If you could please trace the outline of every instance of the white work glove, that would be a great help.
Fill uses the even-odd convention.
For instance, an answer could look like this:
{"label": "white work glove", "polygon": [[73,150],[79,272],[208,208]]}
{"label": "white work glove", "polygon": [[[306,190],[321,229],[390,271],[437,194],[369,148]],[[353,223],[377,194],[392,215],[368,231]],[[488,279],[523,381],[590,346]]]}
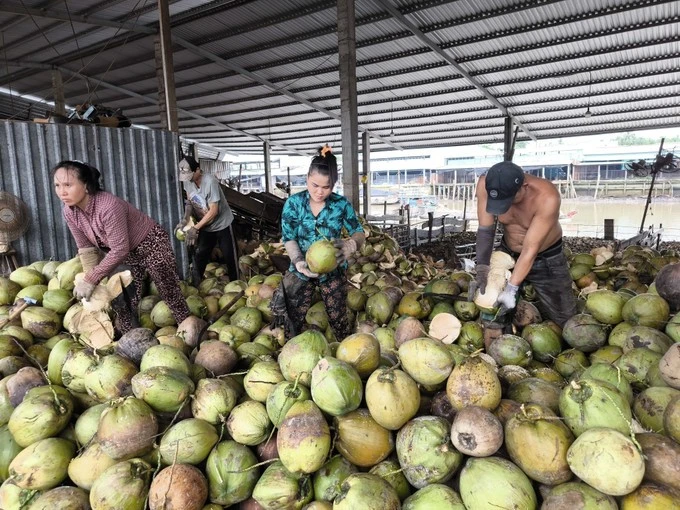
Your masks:
{"label": "white work glove", "polygon": [[515,308],[517,299],[516,298],[517,293],[519,286],[514,285],[508,282],[503,290],[499,295],[497,299],[497,304],[501,306],[506,310],[511,310]]}
{"label": "white work glove", "polygon": [[89,300],[97,284],[88,283],[83,277],[79,282],[76,283],[73,293],[76,298],[80,300],[82,299]]}
{"label": "white work glove", "polygon": [[357,248],[357,244],[355,240],[350,238],[351,239],[339,240],[332,241],[336,249],[336,261],[338,266],[344,263],[348,259],[356,252]]}
{"label": "white work glove", "polygon": [[295,266],[296,270],[309,278],[317,278],[319,275],[319,273],[315,273],[311,271],[308,267],[307,263],[305,260],[301,260],[297,262],[296,261]]}

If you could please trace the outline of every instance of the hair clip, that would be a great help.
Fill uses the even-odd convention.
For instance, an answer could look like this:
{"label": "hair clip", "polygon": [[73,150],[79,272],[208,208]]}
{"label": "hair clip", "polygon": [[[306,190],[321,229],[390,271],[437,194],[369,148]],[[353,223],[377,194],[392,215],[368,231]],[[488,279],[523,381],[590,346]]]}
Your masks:
{"label": "hair clip", "polygon": [[332,148],[327,144],[325,144],[320,150],[320,154],[325,157],[326,153],[332,153]]}

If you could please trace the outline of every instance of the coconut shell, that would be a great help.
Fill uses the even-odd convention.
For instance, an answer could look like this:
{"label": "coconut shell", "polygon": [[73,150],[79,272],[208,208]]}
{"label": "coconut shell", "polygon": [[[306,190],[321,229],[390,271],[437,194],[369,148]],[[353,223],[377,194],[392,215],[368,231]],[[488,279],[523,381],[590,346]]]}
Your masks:
{"label": "coconut shell", "polygon": [[235,367],[238,361],[238,356],[234,349],[225,343],[218,340],[209,340],[201,344],[194,361],[198,365],[203,367],[215,377],[227,374]]}
{"label": "coconut shell", "polygon": [[659,295],[669,303],[671,310],[680,311],[680,263],[665,265],[657,274],[655,281],[656,290]]}
{"label": "coconut shell", "polygon": [[152,330],[147,328],[134,328],[123,335],[116,343],[116,353],[128,359],[138,365],[141,361],[143,355],[151,346],[160,345]]}
{"label": "coconut shell", "polygon": [[675,490],[680,491],[680,445],[671,439],[663,435],[655,433],[642,433],[635,436],[642,449],[642,452],[645,458],[645,469],[644,480],[665,486]]}
{"label": "coconut shell", "polygon": [[451,430],[451,440],[453,444],[461,453],[475,457],[484,457],[495,454],[503,442],[503,427],[497,417],[488,410],[477,406],[467,406],[459,411],[454,418]]}
{"label": "coconut shell", "polygon": [[10,402],[13,407],[17,407],[23,400],[25,395],[31,388],[41,386],[46,384],[41,372],[41,371],[33,367],[23,367],[7,381],[6,387]]}

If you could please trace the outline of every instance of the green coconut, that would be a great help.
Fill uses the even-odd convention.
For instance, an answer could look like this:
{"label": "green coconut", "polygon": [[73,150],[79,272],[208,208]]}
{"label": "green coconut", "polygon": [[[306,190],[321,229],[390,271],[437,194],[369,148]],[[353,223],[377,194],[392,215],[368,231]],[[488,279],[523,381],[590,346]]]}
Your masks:
{"label": "green coconut", "polygon": [[289,381],[295,381],[299,379],[300,383],[308,387],[311,385],[311,375],[314,368],[321,358],[325,357],[330,355],[330,349],[327,341],[321,332],[313,330],[309,330],[292,338],[284,345],[278,357],[279,366],[285,379]]}
{"label": "green coconut", "polygon": [[19,452],[24,448],[17,444],[7,426],[8,425],[0,425],[0,483],[4,482],[9,476],[9,465]]}
{"label": "green coconut", "polygon": [[314,495],[311,480],[308,475],[299,475],[289,472],[280,461],[275,461],[266,468],[257,482],[252,492],[253,499],[265,509],[299,509],[312,500]]}
{"label": "green coconut", "polygon": [[638,394],[635,398],[633,405],[633,411],[637,419],[644,428],[652,432],[661,433],[665,433],[664,420],[664,412],[671,401],[675,398],[680,396],[680,390],[668,387],[649,387]]}
{"label": "green coconut", "polygon": [[527,510],[535,510],[537,506],[537,497],[530,480],[519,467],[509,460],[497,457],[489,457],[485,458],[469,458],[460,474],[460,494],[466,509],[513,508]]}
{"label": "green coconut", "polygon": [[455,342],[469,352],[474,352],[484,347],[483,332],[483,327],[479,323],[471,321],[464,321],[462,325],[460,333]]}
{"label": "green coconut", "polygon": [[323,274],[331,272],[337,268],[336,249],[333,243],[325,239],[324,239],[313,242],[305,254],[305,259],[310,270],[315,273]]}
{"label": "green coconut", "polygon": [[[645,468],[644,460],[640,451],[629,437],[611,428],[591,428],[582,433],[571,446],[567,454],[567,461],[573,473],[584,482],[603,493],[612,496],[622,496],[628,494],[637,488],[643,479]],[[616,472],[616,476],[610,475]]]}
{"label": "green coconut", "polygon": [[505,424],[505,445],[512,461],[518,465],[530,478],[546,485],[554,485],[570,481],[572,474],[566,459],[568,449],[574,440],[573,434],[561,421],[557,420],[555,414],[548,409],[536,404],[524,405],[521,411],[512,416]]}
{"label": "green coconut", "polygon": [[257,459],[252,451],[248,447],[231,440],[221,441],[211,452],[206,462],[205,472],[209,483],[209,501],[227,507],[246,500],[250,497],[260,474],[259,468],[255,467],[257,463]]}
{"label": "green coconut", "polygon": [[534,359],[546,363],[550,362],[562,351],[562,345],[560,335],[555,332],[555,330],[545,323],[533,323],[523,327],[521,336],[529,343]]}
{"label": "green coconut", "polygon": [[313,476],[313,487],[316,500],[331,502],[340,494],[340,489],[343,482],[349,475],[358,471],[357,467],[352,464],[341,455],[336,455],[326,462]]}
{"label": "green coconut", "polygon": [[372,416],[377,423],[389,430],[398,430],[408,421],[416,415],[420,407],[421,397],[417,384],[406,372],[392,368],[379,368],[371,374],[366,384],[365,395],[367,406]]}
{"label": "green coconut", "polygon": [[176,321],[172,312],[166,302],[162,300],[155,304],[155,305],[151,311],[150,314],[151,319],[157,328],[176,325]]}
{"label": "green coconut", "polygon": [[266,410],[269,417],[274,426],[278,428],[286,415],[294,403],[311,399],[311,394],[308,388],[300,384],[289,381],[284,381],[276,384],[266,399]]}
{"label": "green coconut", "polygon": [[313,400],[323,411],[332,416],[337,416],[345,414],[358,408],[363,396],[363,385],[358,373],[350,364],[332,357],[323,357],[312,370],[311,387],[311,395]]}
{"label": "green coconut", "polygon": [[657,295],[648,293],[644,293],[636,296],[627,301],[622,310],[623,319],[635,325],[646,326],[657,329],[663,329],[670,315],[670,308],[667,301]]}
{"label": "green coconut", "polygon": [[69,260],[61,263],[57,268],[55,277],[58,283],[58,288],[69,290],[73,290],[75,286],[75,276],[83,271],[82,264],[78,256],[76,256]]}
{"label": "green coconut", "polygon": [[86,445],[79,453],[76,457],[71,460],[68,467],[68,473],[69,479],[79,487],[85,490],[89,491],[96,480],[105,470],[119,462],[115,460],[105,453],[99,442],[95,440]]}
{"label": "green coconut", "polygon": [[62,486],[47,491],[37,497],[30,505],[30,510],[84,510],[90,508],[89,497],[88,493],[84,490],[80,488]]}
{"label": "green coconut", "polygon": [[235,406],[232,410],[227,421],[227,430],[232,438],[242,444],[250,446],[255,446],[266,440],[270,433],[271,429],[271,424],[264,404],[256,401],[249,400]]}
{"label": "green coconut", "polygon": [[402,510],[466,510],[462,500],[459,494],[451,488],[442,484],[432,484],[418,490],[406,499],[402,505]]}
{"label": "green coconut", "polygon": [[355,368],[362,379],[368,378],[378,367],[380,363],[380,344],[375,336],[370,333],[356,333],[348,336],[339,343],[335,355],[337,359],[347,362]]}
{"label": "green coconut", "polygon": [[131,379],[137,372],[137,368],[132,362],[123,357],[116,354],[111,354],[100,359],[98,363],[89,371],[85,380],[85,388],[88,394],[98,401],[103,403],[118,398],[132,395]]}
{"label": "green coconut", "polygon": [[91,350],[79,348],[71,348],[66,355],[62,367],[61,376],[63,385],[70,390],[75,392],[82,393],[86,393],[85,380],[87,374],[97,365],[97,358]]}
{"label": "green coconut", "polygon": [[622,295],[611,290],[601,289],[587,295],[585,307],[588,312],[600,323],[614,325],[623,321],[622,310],[626,301]]}
{"label": "green coconut", "polygon": [[146,350],[143,355],[140,362],[140,372],[156,367],[165,367],[179,372],[186,375],[191,375],[191,363],[184,353],[180,350],[169,345],[153,345]]}
{"label": "green coconut", "polygon": [[389,295],[383,291],[380,291],[368,297],[365,307],[367,317],[378,325],[381,326],[387,324],[391,319],[393,315],[395,306]]}
{"label": "green coconut", "polygon": [[185,374],[166,367],[152,367],[137,374],[131,379],[133,394],[138,398],[142,399],[153,409],[158,412],[177,412],[188,400],[190,395],[194,392],[195,386],[192,380]]}
{"label": "green coconut", "polygon": [[371,416],[367,409],[358,409],[341,416],[337,416],[334,420],[334,424],[337,435],[337,439],[335,445],[338,451],[351,463],[360,467],[371,467],[385,459],[394,449],[394,440],[391,432],[378,424]]}
{"label": "green coconut", "polygon": [[230,319],[231,324],[244,330],[251,336],[255,335],[262,327],[263,323],[262,312],[256,308],[245,306],[240,308],[234,312]]}
{"label": "green coconut", "polygon": [[331,449],[331,440],[330,431],[321,410],[311,400],[297,401],[292,405],[280,424],[276,441],[278,454],[281,461],[288,470],[294,473],[313,473],[322,467]]}
{"label": "green coconut", "polygon": [[253,364],[244,378],[243,382],[246,393],[252,399],[264,403],[275,386],[277,384],[285,380],[276,361],[261,361]]}
{"label": "green coconut", "polygon": [[589,367],[580,374],[580,379],[593,379],[606,382],[614,386],[625,398],[632,406],[633,400],[633,391],[631,385],[618,368],[612,365],[605,363],[596,363]]}
{"label": "green coconut", "polygon": [[54,436],[60,433],[70,421],[73,411],[73,399],[67,390],[59,386],[50,386],[46,385],[33,388],[26,393],[23,400],[15,409],[9,418],[8,427],[15,441],[22,447],[26,447],[40,440]]}
{"label": "green coconut", "polygon": [[18,293],[22,288],[20,284],[6,277],[0,277],[0,306],[5,305],[9,305],[13,304]]}
{"label": "green coconut", "polygon": [[410,486],[400,467],[399,463],[396,460],[388,459],[377,464],[370,469],[369,473],[377,475],[387,481],[395,490],[400,501],[402,501],[408,497],[411,493]]}
{"label": "green coconut", "polygon": [[583,352],[593,352],[607,343],[608,335],[608,331],[606,326],[598,321],[595,317],[585,314],[577,314],[570,318],[564,325],[562,335],[564,339],[570,346]]}
{"label": "green coconut", "polygon": [[396,449],[399,462],[407,479],[412,486],[420,488],[432,483],[443,483],[450,479],[462,463],[463,456],[452,444],[450,438],[450,423],[443,418],[432,416],[421,416],[413,419],[401,428],[397,434]]}
{"label": "green coconut", "polygon": [[497,407],[501,399],[501,386],[500,381],[492,366],[480,357],[472,355],[464,360],[453,369],[447,381],[446,392],[454,410],[458,410],[470,405],[476,405],[492,411]]}
{"label": "green coconut", "polygon": [[600,364],[612,364],[623,354],[623,350],[621,347],[614,345],[606,345],[589,355],[589,360],[591,365]]}
{"label": "green coconut", "polygon": [[196,383],[196,388],[191,403],[192,415],[196,418],[202,419],[213,425],[217,425],[225,421],[232,409],[236,405],[241,392],[237,388],[229,379],[203,378]]}
{"label": "green coconut", "polygon": [[82,447],[89,443],[96,434],[99,426],[99,422],[102,414],[108,408],[108,404],[98,404],[96,405],[84,410],[77,419],[74,426],[74,433],[79,447]]}
{"label": "green coconut", "polygon": [[52,310],[39,306],[31,306],[21,312],[21,317],[22,327],[28,331],[36,338],[47,339],[58,334],[62,327],[62,321],[58,313]]}
{"label": "green coconut", "polygon": [[27,266],[23,266],[12,271],[9,276],[9,279],[24,288],[35,285],[40,285],[45,283],[45,278],[40,271]]}
{"label": "green coconut", "polygon": [[504,334],[494,340],[488,348],[487,353],[495,360],[498,365],[502,366],[511,365],[524,367],[529,365],[532,358],[532,350],[530,345],[524,338],[510,334]]}
{"label": "green coconut", "polygon": [[543,508],[585,510],[620,510],[614,498],[599,491],[582,482],[567,482],[551,488],[544,500]]}
{"label": "green coconut", "polygon": [[652,366],[658,365],[662,357],[659,353],[643,347],[644,348],[635,348],[625,353],[615,362],[615,366],[620,369],[622,374],[631,384],[634,389],[642,390],[647,387],[646,377],[649,371]]}
{"label": "green coconut", "polygon": [[554,359],[553,368],[566,379],[574,377],[578,375],[590,365],[590,362],[586,354],[581,350],[571,348],[563,351]]}
{"label": "green coconut", "polygon": [[149,464],[140,459],[130,459],[118,463],[105,470],[94,483],[90,492],[90,503],[93,509],[102,510],[144,510],[153,469]]}
{"label": "green coconut", "polygon": [[447,347],[439,341],[424,337],[409,340],[399,346],[398,351],[399,359],[401,360],[403,369],[407,373],[418,383],[429,386],[434,386],[443,383],[449,376],[454,366],[454,362]]}
{"label": "green coconut", "polygon": [[333,510],[353,510],[360,508],[363,510],[399,510],[401,507],[399,498],[397,492],[386,480],[375,474],[367,473],[354,473],[346,478],[341,487],[340,493],[335,499],[333,505]]}
{"label": "green coconut", "polygon": [[55,289],[53,290],[49,290],[44,293],[42,299],[42,303],[43,307],[62,315],[66,313],[66,312],[75,301],[75,299],[71,291],[60,289]]}
{"label": "green coconut", "polygon": [[624,353],[632,349],[644,347],[663,355],[673,344],[673,340],[664,333],[656,329],[645,326],[633,326],[628,332],[626,339],[622,347]]}
{"label": "green coconut", "polygon": [[160,455],[165,464],[188,464],[197,465],[205,460],[215,444],[217,444],[219,437],[214,426],[203,420],[195,418],[190,418],[178,422],[167,429],[160,440]]}
{"label": "green coconut", "polygon": [[66,478],[68,465],[75,453],[76,448],[74,443],[68,440],[59,438],[46,438],[31,444],[16,455],[10,464],[8,472],[14,483],[22,489],[47,490],[56,487]]}
{"label": "green coconut", "polygon": [[100,417],[97,432],[97,439],[101,444],[103,451],[115,460],[141,456],[149,452],[153,446],[158,429],[157,419],[151,408],[142,400],[132,397],[110,402],[107,409],[103,411]]}
{"label": "green coconut", "polygon": [[559,406],[560,413],[566,424],[577,437],[590,429],[600,427],[607,427],[625,434],[629,434],[631,430],[632,413],[627,399],[615,387],[604,381],[595,379],[584,379],[577,381],[573,381],[561,391]]}
{"label": "green coconut", "polygon": [[559,385],[538,377],[529,377],[516,382],[510,385],[506,393],[506,398],[510,399],[522,404],[538,404],[558,413],[559,405],[559,401],[561,389]]}

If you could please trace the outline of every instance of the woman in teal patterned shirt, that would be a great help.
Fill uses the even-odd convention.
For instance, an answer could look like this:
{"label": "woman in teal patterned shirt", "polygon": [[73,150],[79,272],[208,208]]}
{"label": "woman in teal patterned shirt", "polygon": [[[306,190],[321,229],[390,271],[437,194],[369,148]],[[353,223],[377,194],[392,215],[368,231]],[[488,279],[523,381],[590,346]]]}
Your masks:
{"label": "woman in teal patterned shirt", "polygon": [[[337,161],[327,145],[312,160],[307,177],[307,189],[288,198],[282,212],[282,239],[291,262],[289,269],[272,299],[271,308],[276,326],[284,325],[287,338],[302,332],[306,313],[310,306],[315,288],[319,288],[331,326],[339,342],[351,332],[346,309],[347,283],[345,273],[347,266],[346,260],[364,243],[365,235],[354,210],[346,198],[332,191],[337,179]],[[305,254],[313,242],[324,239],[334,240],[338,265],[334,271],[321,275],[311,272],[305,260]],[[340,240],[344,228],[351,238]]]}

